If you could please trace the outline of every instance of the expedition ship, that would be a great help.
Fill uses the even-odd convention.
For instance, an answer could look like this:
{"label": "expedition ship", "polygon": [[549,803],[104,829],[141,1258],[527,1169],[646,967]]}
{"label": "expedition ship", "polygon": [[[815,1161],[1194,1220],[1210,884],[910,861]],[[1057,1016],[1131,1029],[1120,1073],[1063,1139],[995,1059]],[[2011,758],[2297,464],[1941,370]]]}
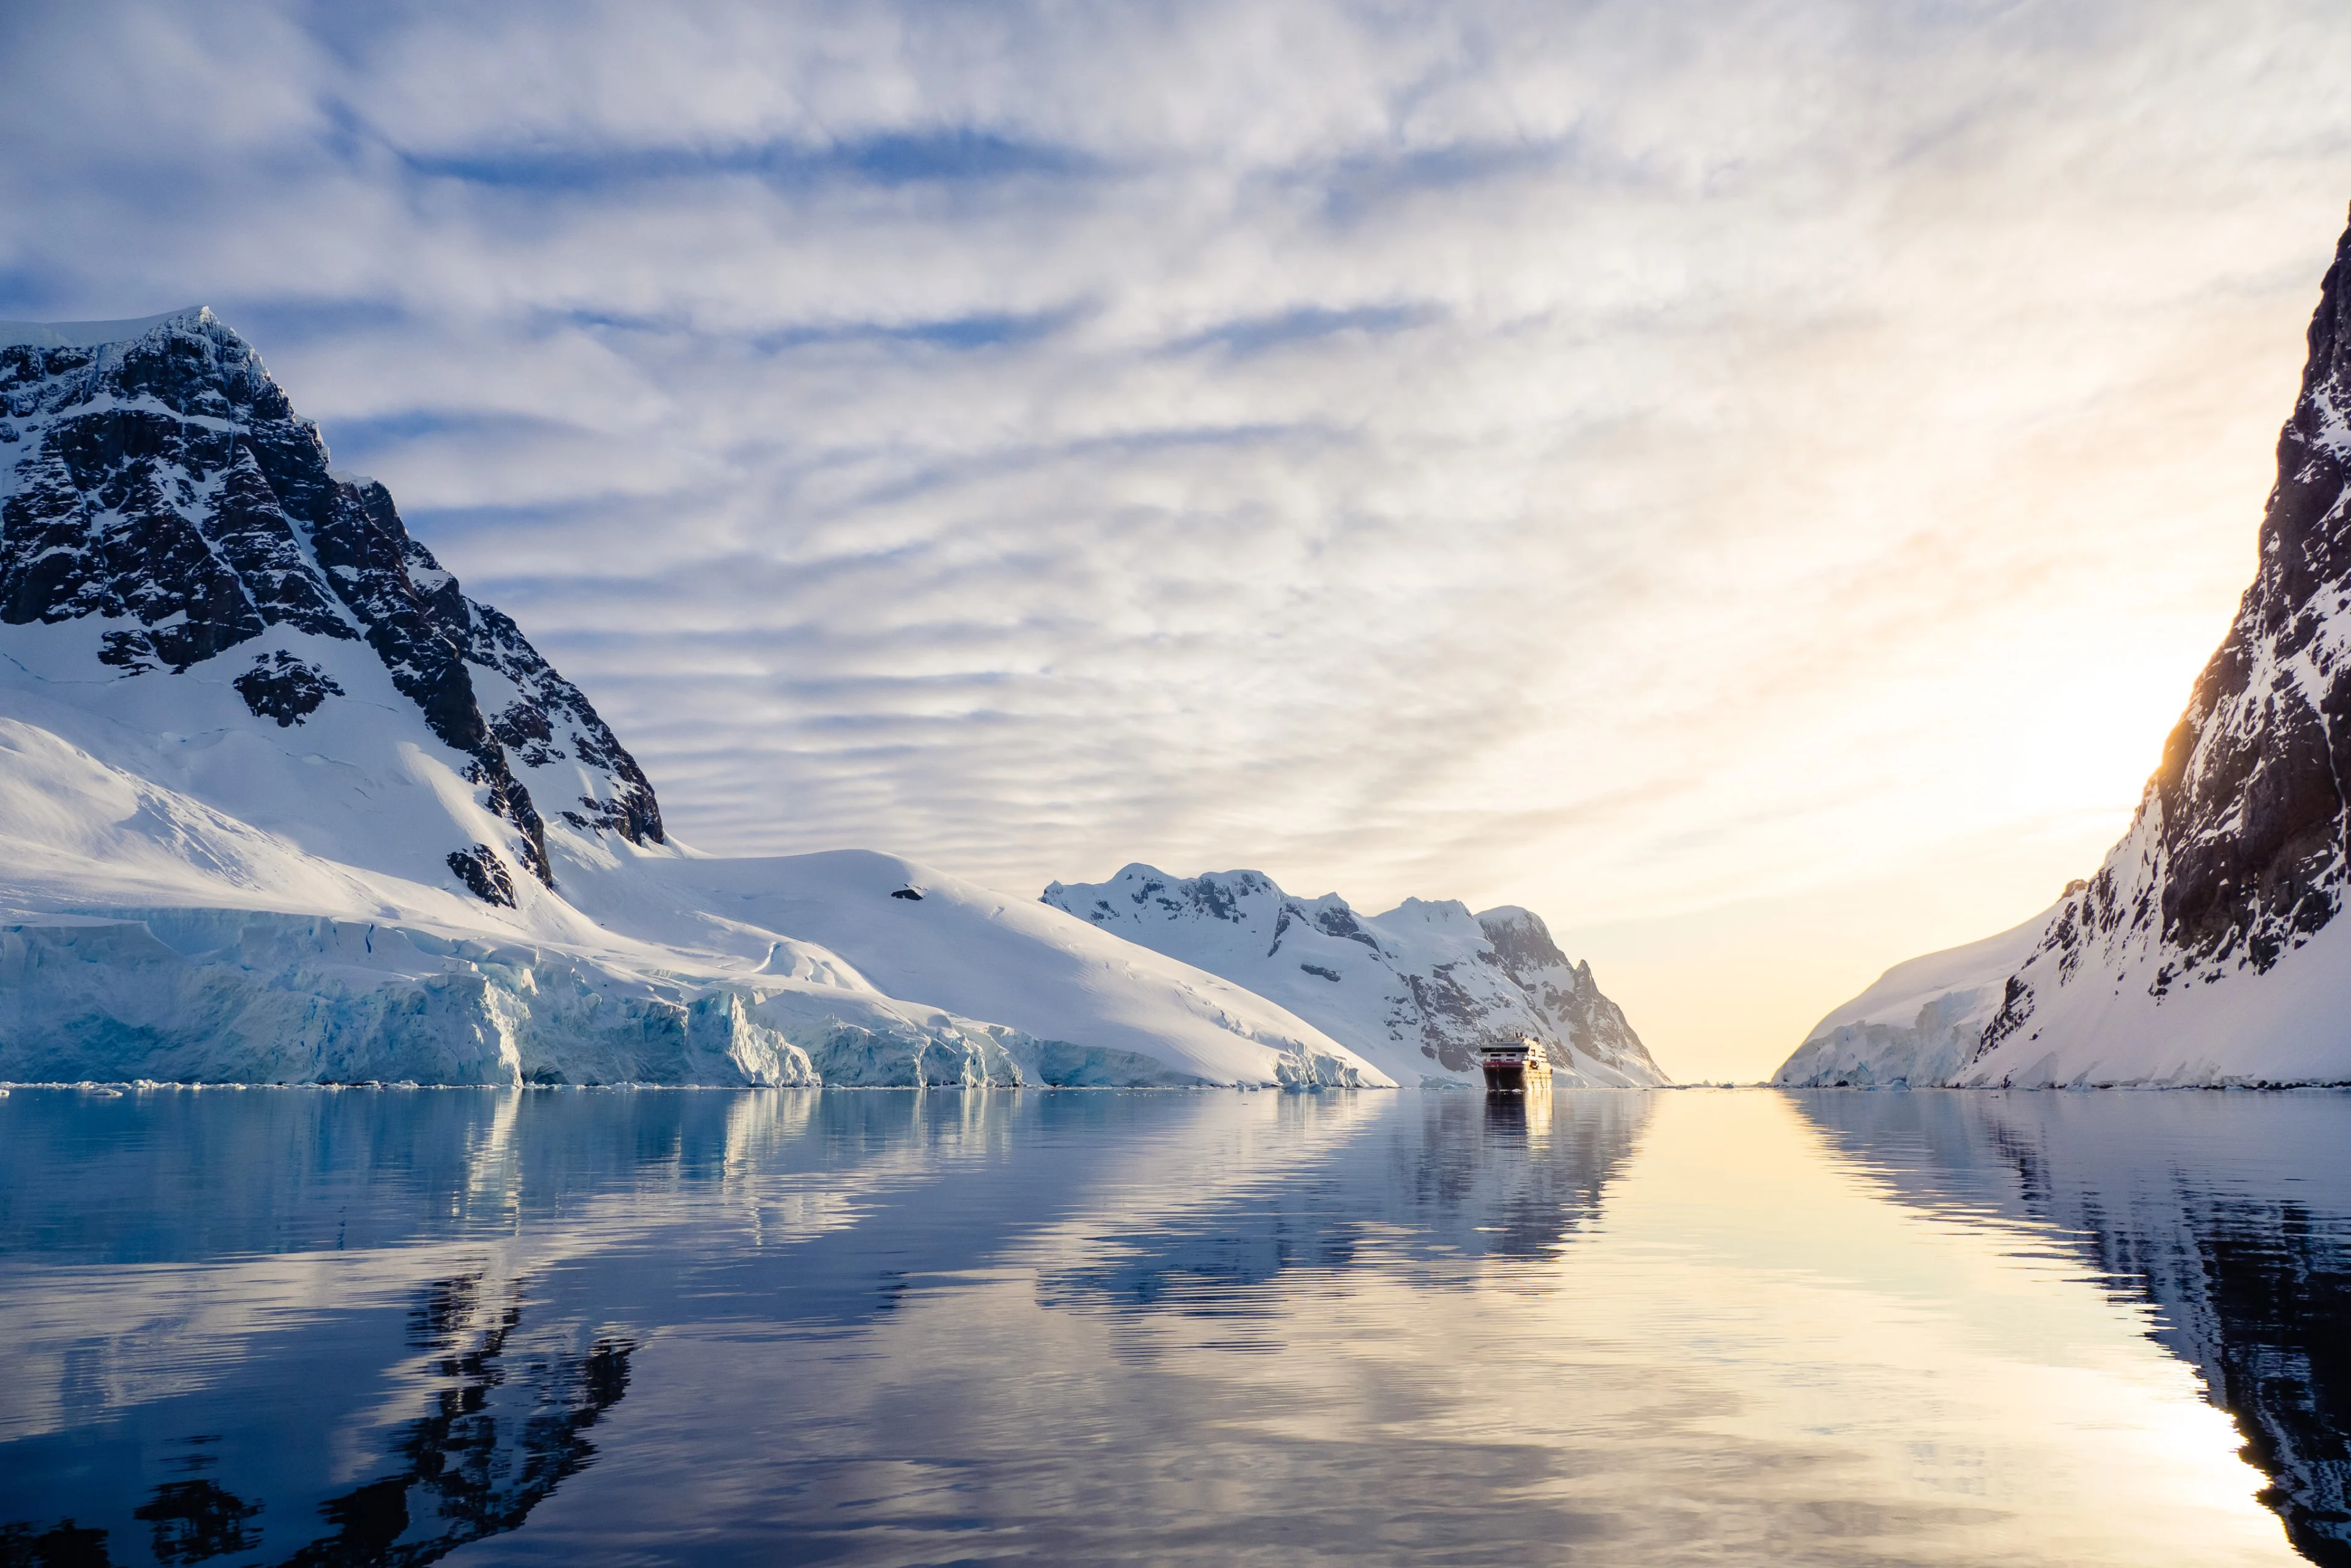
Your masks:
{"label": "expedition ship", "polygon": [[1488,1092],[1495,1094],[1524,1094],[1551,1087],[1552,1068],[1542,1043],[1529,1035],[1489,1045],[1480,1053],[1480,1063]]}

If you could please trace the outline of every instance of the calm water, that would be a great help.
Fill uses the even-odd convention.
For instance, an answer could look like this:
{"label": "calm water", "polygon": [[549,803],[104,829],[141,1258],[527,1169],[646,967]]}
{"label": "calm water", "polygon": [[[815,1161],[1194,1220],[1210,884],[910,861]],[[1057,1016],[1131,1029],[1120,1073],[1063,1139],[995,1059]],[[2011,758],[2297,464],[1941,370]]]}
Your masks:
{"label": "calm water", "polygon": [[2351,1095],[1584,1093],[1511,1113],[1468,1094],[166,1092],[115,1097],[19,1090],[0,1103],[0,1563],[2177,1563],[2351,1562]]}

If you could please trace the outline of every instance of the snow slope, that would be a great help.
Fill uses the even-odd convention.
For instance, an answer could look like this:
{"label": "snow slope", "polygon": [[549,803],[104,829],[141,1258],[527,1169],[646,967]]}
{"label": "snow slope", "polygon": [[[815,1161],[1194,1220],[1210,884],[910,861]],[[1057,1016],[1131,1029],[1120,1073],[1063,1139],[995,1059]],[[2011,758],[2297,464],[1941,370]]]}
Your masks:
{"label": "snow slope", "polygon": [[1560,952],[1539,916],[1508,906],[1473,915],[1460,902],[1410,900],[1382,915],[1359,915],[1335,893],[1310,900],[1289,895],[1260,872],[1239,871],[1178,879],[1147,865],[1130,864],[1103,884],[1050,884],[1042,904],[1270,998],[1345,1044],[1401,1083],[1458,1084],[1476,1082],[1475,1051],[1489,1040],[1531,1033],[1550,1046],[1562,1086],[1646,1086],[1667,1082],[1617,1008],[1598,990],[1588,966],[1573,964]]}
{"label": "snow slope", "polygon": [[242,340],[204,309],[127,323],[0,324],[0,1079],[434,1082],[1384,1084],[1385,1076],[1281,1007],[1061,915],[891,857],[855,853],[731,862],[695,854],[668,837],[651,783],[588,701],[497,612],[471,599],[404,527],[382,486],[330,470],[326,448]]}
{"label": "snow slope", "polygon": [[1855,1036],[1846,1016],[1868,996],[1830,1016],[1780,1071],[1781,1082],[1822,1084],[1848,1080],[2020,1086],[2351,1082],[2351,931],[2338,919],[2351,872],[2351,231],[2345,234],[2323,284],[2299,399],[2280,436],[2278,474],[2260,531],[2260,564],[2226,636],[2198,681],[2127,831],[2094,876],[2073,885],[2019,949],[2005,936],[1925,961],[1949,983],[1916,997],[1923,1009],[1907,1038]]}
{"label": "snow slope", "polygon": [[2006,978],[2032,950],[2051,916],[2048,911],[2013,928],[1969,945],[1906,961],[1888,969],[1867,989],[1822,1019],[1776,1074],[1774,1082],[1792,1086],[1917,1087],[1949,1084],[1976,1052],[1984,1029],[2001,1007]]}

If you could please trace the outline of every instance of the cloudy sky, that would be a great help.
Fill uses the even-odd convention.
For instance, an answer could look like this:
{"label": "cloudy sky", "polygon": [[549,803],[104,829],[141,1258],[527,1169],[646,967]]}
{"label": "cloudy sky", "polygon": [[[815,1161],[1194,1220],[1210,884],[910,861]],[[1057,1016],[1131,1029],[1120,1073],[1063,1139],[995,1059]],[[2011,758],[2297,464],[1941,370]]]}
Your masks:
{"label": "cloudy sky", "polygon": [[714,852],[888,847],[1023,893],[1144,860],[1180,873],[1247,866],[1377,909],[1409,894],[1532,906],[1618,997],[1667,1069],[1685,1078],[1768,1072],[1821,1014],[1896,960],[2027,918],[2116,837],[2243,583],[2307,318],[2351,193],[2351,35],[2338,4],[2147,0],[1278,5],[117,5],[26,2],[0,10],[0,318],[116,319],[209,302],[253,341],[347,466],[383,478],[418,534],[584,685],[650,770],[679,834]]}

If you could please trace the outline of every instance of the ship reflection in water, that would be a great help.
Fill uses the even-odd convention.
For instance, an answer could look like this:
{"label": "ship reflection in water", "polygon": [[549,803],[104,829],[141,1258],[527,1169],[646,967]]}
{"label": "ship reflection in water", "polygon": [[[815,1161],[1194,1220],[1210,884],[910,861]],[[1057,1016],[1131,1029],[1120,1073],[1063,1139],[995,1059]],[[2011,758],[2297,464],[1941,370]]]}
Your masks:
{"label": "ship reflection in water", "polygon": [[0,1113],[0,1564],[475,1562],[914,1563],[964,1561],[1983,1563],[2351,1563],[2351,1096],[2114,1094],[783,1092],[162,1092],[111,1098],[16,1090]]}

